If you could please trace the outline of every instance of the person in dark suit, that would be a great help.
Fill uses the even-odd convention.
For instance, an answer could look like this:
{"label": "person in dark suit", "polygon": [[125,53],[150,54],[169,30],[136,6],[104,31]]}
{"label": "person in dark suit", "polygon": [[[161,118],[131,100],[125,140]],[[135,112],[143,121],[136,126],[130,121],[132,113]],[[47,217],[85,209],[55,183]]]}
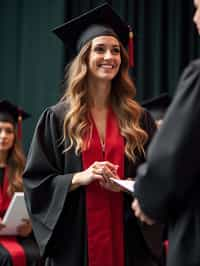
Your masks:
{"label": "person in dark suit", "polygon": [[[200,106],[199,102],[200,98],[200,60],[198,59],[191,62],[186,68],[180,78],[175,96],[166,115],[162,126],[155,136],[148,150],[146,163],[140,166],[137,172],[134,194],[135,198],[132,204],[132,208],[136,216],[144,222],[151,224],[155,222],[167,222],[168,226],[168,236],[169,242],[167,258],[167,266],[195,266],[200,265],[200,255],[199,251],[200,239],[200,172],[199,154],[200,146]],[[194,0],[196,11],[193,19],[200,35],[200,0]]]}
{"label": "person in dark suit", "polygon": [[108,4],[104,4],[54,29],[57,36],[63,40],[65,44],[75,49],[75,56],[66,73],[65,93],[59,103],[46,109],[41,116],[36,127],[29,152],[23,177],[27,204],[34,232],[42,254],[48,266],[86,266],[90,265],[103,266],[147,266],[158,265],[158,259],[149,247],[143,235],[138,221],[131,210],[132,196],[122,191],[110,181],[109,177],[121,179],[134,178],[136,171],[136,167],[145,160],[145,151],[156,129],[153,119],[134,99],[136,93],[134,84],[129,76],[129,58],[125,48],[129,41],[129,27],[114,11]]}

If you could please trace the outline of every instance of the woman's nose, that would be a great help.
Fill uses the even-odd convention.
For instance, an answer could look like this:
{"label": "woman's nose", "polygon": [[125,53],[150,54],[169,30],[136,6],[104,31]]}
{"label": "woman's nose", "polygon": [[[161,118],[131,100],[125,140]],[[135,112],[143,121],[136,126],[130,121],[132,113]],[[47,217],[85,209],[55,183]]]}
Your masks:
{"label": "woman's nose", "polygon": [[104,55],[104,59],[108,59],[112,57],[112,54],[110,50],[106,50],[105,54]]}
{"label": "woman's nose", "polygon": [[1,130],[0,132],[0,136],[1,138],[5,138],[6,136],[7,135],[5,130]]}

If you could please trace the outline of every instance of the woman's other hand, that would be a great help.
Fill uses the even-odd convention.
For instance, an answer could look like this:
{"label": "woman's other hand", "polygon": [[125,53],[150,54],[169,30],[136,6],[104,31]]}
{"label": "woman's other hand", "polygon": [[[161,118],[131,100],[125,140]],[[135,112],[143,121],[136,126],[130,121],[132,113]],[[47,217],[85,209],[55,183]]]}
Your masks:
{"label": "woman's other hand", "polygon": [[30,220],[28,219],[22,219],[22,223],[17,227],[17,232],[19,236],[23,237],[27,237],[32,231],[32,225]]}

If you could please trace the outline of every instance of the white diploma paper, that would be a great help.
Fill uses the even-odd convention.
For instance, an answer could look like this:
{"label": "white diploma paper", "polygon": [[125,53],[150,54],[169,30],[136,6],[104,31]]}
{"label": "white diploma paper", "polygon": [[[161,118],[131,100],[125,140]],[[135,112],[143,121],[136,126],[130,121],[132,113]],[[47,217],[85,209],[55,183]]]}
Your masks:
{"label": "white diploma paper", "polygon": [[126,180],[120,179],[110,178],[110,180],[124,189],[129,192],[133,193],[134,191],[134,185],[135,181],[127,179]]}
{"label": "white diploma paper", "polygon": [[16,227],[23,223],[22,219],[29,219],[28,213],[26,207],[24,197],[24,193],[22,192],[16,192],[13,196],[13,197],[7,210],[1,222],[7,226],[1,230],[0,231],[0,235],[15,235],[17,234]]}

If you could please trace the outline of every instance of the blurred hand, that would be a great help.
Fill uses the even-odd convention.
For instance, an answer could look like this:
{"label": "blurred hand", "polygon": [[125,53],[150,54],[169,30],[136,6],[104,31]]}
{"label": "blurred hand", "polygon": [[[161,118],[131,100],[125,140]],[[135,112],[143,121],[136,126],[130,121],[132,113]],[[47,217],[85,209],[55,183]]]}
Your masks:
{"label": "blurred hand", "polygon": [[27,237],[32,231],[32,225],[30,220],[28,219],[22,219],[22,223],[17,227],[17,232],[19,236],[23,237]]}
{"label": "blurred hand", "polygon": [[2,223],[2,218],[0,218],[0,232],[4,227],[5,229],[6,225]]}
{"label": "blurred hand", "polygon": [[136,217],[140,219],[140,221],[145,223],[149,225],[152,225],[156,222],[149,217],[145,215],[141,209],[139,202],[137,198],[136,197],[132,203],[131,208],[132,208],[134,212]]}

